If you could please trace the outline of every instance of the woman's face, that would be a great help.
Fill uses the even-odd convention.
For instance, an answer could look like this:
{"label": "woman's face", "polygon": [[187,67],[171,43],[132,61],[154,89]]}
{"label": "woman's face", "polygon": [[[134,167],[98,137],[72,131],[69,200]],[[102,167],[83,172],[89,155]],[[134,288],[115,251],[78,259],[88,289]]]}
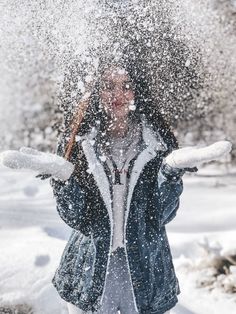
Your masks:
{"label": "woman's face", "polygon": [[104,72],[103,76],[102,76],[100,92],[100,97],[101,103],[105,111],[109,118],[122,121],[124,119],[126,119],[130,110],[134,104],[134,91],[130,76],[128,74],[124,69],[117,67],[112,67]]}

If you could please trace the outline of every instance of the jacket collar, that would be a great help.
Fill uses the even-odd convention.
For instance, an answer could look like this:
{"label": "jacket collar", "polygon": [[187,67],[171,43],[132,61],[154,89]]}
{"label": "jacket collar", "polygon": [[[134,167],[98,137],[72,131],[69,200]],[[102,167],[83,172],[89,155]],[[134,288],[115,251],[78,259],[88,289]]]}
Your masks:
{"label": "jacket collar", "polygon": [[[166,152],[167,146],[158,132],[154,132],[151,126],[147,124],[146,120],[143,116],[142,121],[142,135],[145,146],[144,150],[140,153],[135,161],[130,177],[127,199],[126,213],[125,220],[125,224],[126,226],[130,206],[134,189],[137,183],[139,177],[145,165],[152,159],[156,156],[157,152],[161,150]],[[97,133],[97,131],[94,127],[91,132],[85,135],[82,140],[82,147],[89,166],[87,171],[92,174],[98,187],[104,202],[108,211],[109,217],[111,222],[111,226],[113,225],[112,214],[112,197],[111,195],[109,181],[101,162],[95,151],[94,146],[95,141],[94,139]]]}

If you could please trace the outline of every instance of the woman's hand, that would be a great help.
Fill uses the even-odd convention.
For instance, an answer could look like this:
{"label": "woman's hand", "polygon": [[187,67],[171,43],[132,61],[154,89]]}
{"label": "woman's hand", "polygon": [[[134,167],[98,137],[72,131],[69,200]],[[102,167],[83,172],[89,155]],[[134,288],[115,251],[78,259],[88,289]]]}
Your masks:
{"label": "woman's hand", "polygon": [[69,179],[74,170],[74,165],[70,162],[59,156],[55,154],[41,152],[37,150],[33,149],[29,147],[22,147],[19,151],[13,150],[5,151],[0,154],[0,160],[4,166],[14,169],[29,169],[38,172],[43,175],[50,175],[60,180],[65,181]]}
{"label": "woman's hand", "polygon": [[168,155],[165,159],[165,161],[169,166],[182,169],[185,168],[189,168],[197,166],[203,163],[209,162],[213,160],[216,160],[226,155],[230,152],[232,148],[232,144],[228,141],[219,141],[215,143],[206,147],[201,148],[193,147],[188,147],[175,150]]}

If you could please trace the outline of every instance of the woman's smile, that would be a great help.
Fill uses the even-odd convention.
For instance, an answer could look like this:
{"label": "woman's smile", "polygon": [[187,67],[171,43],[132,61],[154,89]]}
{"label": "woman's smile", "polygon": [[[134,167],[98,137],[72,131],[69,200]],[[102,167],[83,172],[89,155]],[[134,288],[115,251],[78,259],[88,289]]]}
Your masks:
{"label": "woman's smile", "polygon": [[122,101],[114,100],[116,101],[112,101],[112,106],[116,108],[119,108],[124,106],[124,103],[120,102]]}

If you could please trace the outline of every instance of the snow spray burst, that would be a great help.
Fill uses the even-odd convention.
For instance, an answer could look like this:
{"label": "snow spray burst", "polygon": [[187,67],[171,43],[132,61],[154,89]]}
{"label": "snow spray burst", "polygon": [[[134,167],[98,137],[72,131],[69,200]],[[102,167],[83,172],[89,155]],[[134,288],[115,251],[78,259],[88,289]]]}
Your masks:
{"label": "snow spray burst", "polygon": [[[117,62],[125,53],[131,60],[141,65],[141,70],[148,79],[149,89],[155,100],[153,111],[156,107],[174,126],[181,120],[181,128],[186,127],[185,121],[207,116],[224,105],[226,111],[231,113],[235,95],[235,63],[233,57],[235,50],[235,25],[231,13],[235,8],[231,2],[227,5],[213,0],[201,1],[186,0],[170,1],[140,1],[130,0],[122,1],[94,0],[65,2],[61,0],[51,1],[6,1],[2,1],[0,26],[2,35],[0,66],[2,71],[0,96],[1,104],[9,108],[4,114],[1,134],[7,135],[7,142],[13,146],[22,145],[32,145],[37,146],[44,142],[42,148],[50,147],[55,136],[55,131],[62,122],[57,107],[59,93],[60,107],[66,115],[72,113],[83,93],[86,79],[92,75],[102,56],[111,55]],[[12,125],[12,119],[19,122]]]}

